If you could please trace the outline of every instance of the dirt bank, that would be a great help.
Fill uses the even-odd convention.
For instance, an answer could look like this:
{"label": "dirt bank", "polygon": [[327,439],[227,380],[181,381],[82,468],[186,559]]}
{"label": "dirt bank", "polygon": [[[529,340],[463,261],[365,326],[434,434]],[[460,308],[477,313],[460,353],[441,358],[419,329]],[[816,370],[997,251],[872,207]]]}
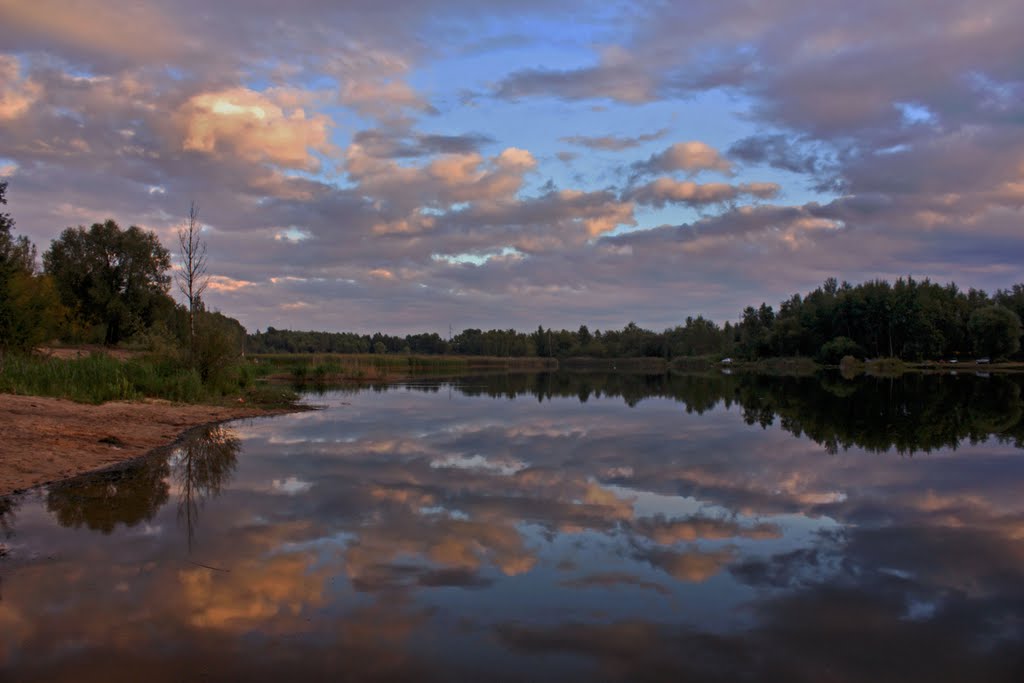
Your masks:
{"label": "dirt bank", "polygon": [[139,402],[112,402],[101,405],[87,405],[60,399],[0,394],[0,496],[9,493],[101,468],[142,455],[154,448],[171,443],[185,430],[198,425],[232,419],[286,413],[288,409],[270,410],[247,406],[184,405],[154,400]]}

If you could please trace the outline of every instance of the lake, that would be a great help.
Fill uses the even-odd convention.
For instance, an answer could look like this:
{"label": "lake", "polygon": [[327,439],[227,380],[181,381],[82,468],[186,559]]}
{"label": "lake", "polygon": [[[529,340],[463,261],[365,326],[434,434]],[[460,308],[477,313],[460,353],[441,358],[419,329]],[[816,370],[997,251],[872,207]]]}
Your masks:
{"label": "lake", "polygon": [[747,375],[639,376],[594,373],[485,376],[306,394],[321,410],[199,429],[177,447],[119,470],[83,477],[0,502],[0,681],[324,680],[493,681],[1024,681],[1024,377],[967,373],[886,379],[780,378]]}

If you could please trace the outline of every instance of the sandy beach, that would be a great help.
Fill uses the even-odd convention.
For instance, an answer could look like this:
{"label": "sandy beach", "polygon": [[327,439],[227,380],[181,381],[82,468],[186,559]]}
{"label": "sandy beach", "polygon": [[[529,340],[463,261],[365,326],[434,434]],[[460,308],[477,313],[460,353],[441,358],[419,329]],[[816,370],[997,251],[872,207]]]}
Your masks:
{"label": "sandy beach", "polygon": [[173,443],[188,428],[212,422],[285,413],[291,409],[265,409],[247,405],[229,406],[178,404],[156,400],[133,402],[112,402],[100,405],[90,405],[54,398],[0,394],[0,496],[105,467],[143,455],[155,448]]}

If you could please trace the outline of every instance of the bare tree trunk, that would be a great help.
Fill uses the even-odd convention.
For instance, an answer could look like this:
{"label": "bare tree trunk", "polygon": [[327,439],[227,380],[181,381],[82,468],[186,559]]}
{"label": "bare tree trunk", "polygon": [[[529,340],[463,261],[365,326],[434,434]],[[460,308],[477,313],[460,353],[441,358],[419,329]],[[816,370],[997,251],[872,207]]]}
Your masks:
{"label": "bare tree trunk", "polygon": [[187,222],[178,232],[181,267],[176,274],[178,288],[188,301],[189,317],[189,342],[190,362],[195,363],[196,347],[195,319],[197,306],[203,293],[209,284],[209,277],[207,273],[206,244],[201,237],[201,227],[198,223],[198,205],[193,201],[190,205]]}

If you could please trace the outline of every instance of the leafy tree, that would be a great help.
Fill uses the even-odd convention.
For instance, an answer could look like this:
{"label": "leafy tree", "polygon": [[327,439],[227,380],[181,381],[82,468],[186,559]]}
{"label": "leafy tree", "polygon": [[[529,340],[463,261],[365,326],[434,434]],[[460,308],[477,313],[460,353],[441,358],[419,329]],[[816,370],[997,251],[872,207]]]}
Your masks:
{"label": "leafy tree", "polygon": [[836,337],[823,345],[820,350],[818,356],[818,360],[827,364],[838,364],[844,356],[851,356],[858,359],[864,359],[865,353],[862,347],[851,339],[847,337]]}
{"label": "leafy tree", "polygon": [[190,316],[190,328],[194,328],[190,358],[193,368],[198,372],[203,382],[215,385],[223,378],[226,372],[238,359],[242,353],[245,344],[246,330],[237,320],[217,312],[206,311],[201,301],[196,300],[196,310]]}
{"label": "leafy tree", "polygon": [[[14,271],[33,272],[35,268],[36,249],[26,236],[13,237],[12,233],[14,222],[9,213],[0,211],[0,271],[9,273]],[[7,204],[6,193],[8,182],[0,182],[0,207]]]}
{"label": "leafy tree", "polygon": [[[31,349],[37,344],[56,335],[65,317],[52,280],[35,272],[36,249],[26,236],[12,236],[14,221],[8,213],[0,211],[0,351]],[[7,182],[1,182],[0,187],[0,206],[6,205]]]}
{"label": "leafy tree", "polygon": [[973,348],[978,355],[999,358],[1007,357],[1015,353],[1020,349],[1021,321],[1016,313],[1000,305],[992,305],[977,309],[971,316],[968,325],[973,343]]}
{"label": "leafy tree", "polygon": [[170,256],[155,234],[134,226],[123,231],[112,219],[102,223],[96,223],[87,229],[83,226],[65,229],[43,257],[45,271],[54,278],[61,301],[89,324],[101,326],[104,344],[115,344],[132,334],[148,327],[174,304],[167,293],[170,285]]}

